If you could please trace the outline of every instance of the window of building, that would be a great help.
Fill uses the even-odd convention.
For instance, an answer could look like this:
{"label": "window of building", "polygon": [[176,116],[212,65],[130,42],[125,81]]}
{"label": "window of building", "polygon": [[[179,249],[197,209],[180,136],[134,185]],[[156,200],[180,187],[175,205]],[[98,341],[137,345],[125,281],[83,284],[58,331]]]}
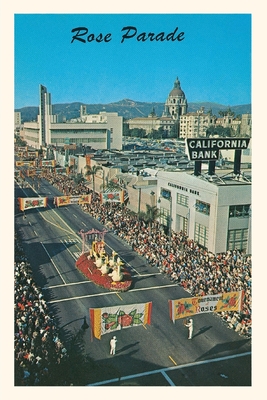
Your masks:
{"label": "window of building", "polygon": [[210,215],[210,204],[200,201],[201,200],[196,200],[195,206],[196,210],[197,211],[206,215]]}
{"label": "window of building", "polygon": [[247,250],[248,242],[248,230],[247,228],[245,229],[239,229],[229,230],[228,232],[228,236],[227,249],[230,250],[238,249],[240,251],[245,251]]}
{"label": "window of building", "polygon": [[161,188],[160,196],[163,198],[168,199],[166,200],[170,200],[171,196],[171,192],[170,191],[163,188]]}
{"label": "window of building", "polygon": [[169,226],[170,216],[170,210],[166,209],[162,207],[160,207],[159,217],[159,221],[161,225],[165,226]]}
{"label": "window of building", "polygon": [[250,204],[245,204],[247,205],[235,205],[229,206],[229,216],[230,218],[235,217],[249,217],[250,209]]}
{"label": "window of building", "polygon": [[188,207],[188,205],[189,197],[185,195],[177,193],[177,204],[181,204],[180,205]]}
{"label": "window of building", "polygon": [[205,226],[198,223],[195,223],[195,229],[194,240],[200,245],[206,248],[208,245],[208,234],[209,232],[208,227]]}

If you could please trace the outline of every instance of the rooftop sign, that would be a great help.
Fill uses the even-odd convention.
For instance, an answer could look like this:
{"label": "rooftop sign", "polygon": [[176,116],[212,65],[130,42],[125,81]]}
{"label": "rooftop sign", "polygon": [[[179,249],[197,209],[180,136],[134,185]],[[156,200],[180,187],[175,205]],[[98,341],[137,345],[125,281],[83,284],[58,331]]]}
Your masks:
{"label": "rooftop sign", "polygon": [[210,138],[198,139],[200,138],[193,139],[189,138],[191,139],[187,139],[187,145],[189,157],[191,161],[206,161],[215,160],[219,159],[220,150],[240,150],[247,149],[250,139],[251,138]]}

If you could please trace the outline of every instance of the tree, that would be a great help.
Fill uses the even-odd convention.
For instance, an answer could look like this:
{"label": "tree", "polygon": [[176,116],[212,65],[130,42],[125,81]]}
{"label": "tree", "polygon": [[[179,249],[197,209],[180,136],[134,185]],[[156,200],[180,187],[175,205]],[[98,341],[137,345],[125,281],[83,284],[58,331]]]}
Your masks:
{"label": "tree", "polygon": [[16,135],[15,138],[16,142],[14,143],[19,146],[25,147],[27,146],[27,142],[24,140],[18,135]]}
{"label": "tree", "polygon": [[129,128],[129,123],[125,122],[123,122],[123,136],[128,137],[126,136],[131,136],[131,132],[130,132],[131,130]]}
{"label": "tree", "polygon": [[102,170],[102,166],[98,166],[94,165],[92,168],[90,165],[86,165],[85,170],[86,168],[85,176],[88,177],[88,176],[92,176],[93,186],[93,190],[95,193],[95,176],[97,172],[97,171]]}
{"label": "tree", "polygon": [[148,222],[149,228],[149,232],[151,232],[151,226],[154,221],[155,221],[158,216],[159,211],[157,207],[155,206],[151,206],[147,204],[146,205],[146,212],[140,212],[139,217],[139,218],[143,219],[147,224]]}
{"label": "tree", "polygon": [[228,109],[223,111],[219,111],[218,113],[220,117],[229,116],[234,117],[235,113],[232,111],[230,107]]}
{"label": "tree", "polygon": [[162,139],[164,135],[165,132],[163,127],[161,125],[158,130],[154,130],[154,128],[151,133],[151,137],[154,139]]}
{"label": "tree", "polygon": [[132,132],[132,136],[135,137],[144,138],[146,135],[146,130],[142,128],[135,128],[131,130]]}
{"label": "tree", "polygon": [[109,181],[106,187],[107,189],[116,190],[121,190],[121,188],[120,184],[113,181]]}
{"label": "tree", "polygon": [[73,179],[76,184],[79,184],[83,182],[84,180],[83,174],[79,173],[73,178],[75,179]]}

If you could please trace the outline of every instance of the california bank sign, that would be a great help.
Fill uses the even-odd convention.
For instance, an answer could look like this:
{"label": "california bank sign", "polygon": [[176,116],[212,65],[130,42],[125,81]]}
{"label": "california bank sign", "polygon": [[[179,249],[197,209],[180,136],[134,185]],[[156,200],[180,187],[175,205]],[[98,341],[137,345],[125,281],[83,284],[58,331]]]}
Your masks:
{"label": "california bank sign", "polygon": [[187,144],[188,152],[190,160],[195,161],[202,161],[215,160],[219,159],[220,150],[240,150],[247,149],[249,144],[250,138],[213,138],[197,139],[187,138]]}

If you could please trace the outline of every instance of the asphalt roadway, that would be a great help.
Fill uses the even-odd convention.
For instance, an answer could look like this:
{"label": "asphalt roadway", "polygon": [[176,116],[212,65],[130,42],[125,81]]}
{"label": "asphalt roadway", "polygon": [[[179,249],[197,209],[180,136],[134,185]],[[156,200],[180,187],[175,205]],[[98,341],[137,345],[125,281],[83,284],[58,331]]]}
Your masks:
{"label": "asphalt roadway", "polygon": [[[75,262],[82,252],[82,241],[78,233],[82,228],[86,231],[93,228],[100,230],[104,228],[100,223],[82,211],[79,205],[72,205],[53,208],[52,197],[62,194],[42,178],[40,188],[37,189],[36,181],[28,178],[28,187],[22,188],[15,183],[15,222],[23,232],[23,246],[33,270],[35,280],[39,286],[43,288],[44,297],[56,318],[63,338],[66,342],[79,331],[84,320],[90,325],[89,308],[152,302],[152,318],[151,325],[123,329],[115,332],[118,342],[115,356],[110,356],[109,349],[110,334],[102,335],[101,340],[91,337],[90,328],[84,331],[85,352],[95,361],[97,368],[87,377],[89,386],[243,386],[252,386],[251,351],[251,340],[236,334],[217,314],[202,314],[194,317],[194,331],[192,340],[187,339],[188,332],[181,319],[172,323],[169,316],[168,301],[191,296],[182,288],[173,283],[156,269],[146,264],[145,259],[136,254],[128,245],[111,232],[104,235],[108,253],[114,249],[120,256],[126,268],[130,268],[133,279],[132,289],[123,293],[114,293],[96,286],[85,278],[75,267]],[[33,209],[26,211],[26,220],[16,206],[16,197],[34,197],[39,196],[49,196],[48,208]]]}

